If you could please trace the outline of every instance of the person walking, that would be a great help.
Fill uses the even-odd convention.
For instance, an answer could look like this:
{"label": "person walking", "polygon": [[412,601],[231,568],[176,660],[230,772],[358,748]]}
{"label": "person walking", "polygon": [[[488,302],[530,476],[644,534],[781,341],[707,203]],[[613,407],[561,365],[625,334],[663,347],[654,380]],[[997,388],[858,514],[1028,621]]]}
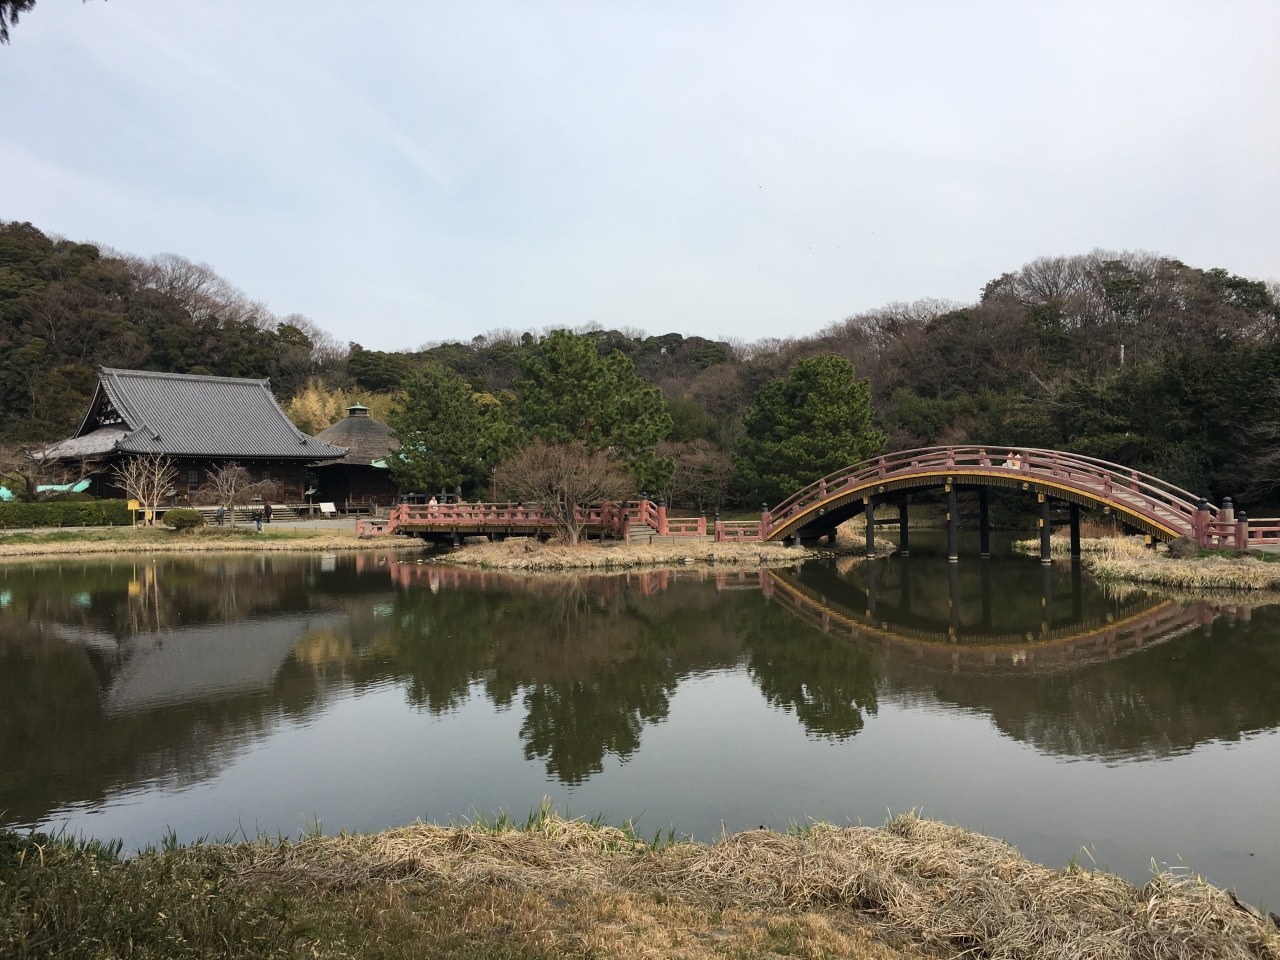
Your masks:
{"label": "person walking", "polygon": [[272,506],[269,501],[265,501],[263,508],[263,518],[265,523],[270,523],[272,518]]}
{"label": "person walking", "polygon": [[217,526],[223,527],[226,514],[226,509],[224,505],[219,504],[215,512]]}
{"label": "person walking", "polygon": [[257,532],[262,532],[263,513],[262,510],[254,510],[253,517]]}

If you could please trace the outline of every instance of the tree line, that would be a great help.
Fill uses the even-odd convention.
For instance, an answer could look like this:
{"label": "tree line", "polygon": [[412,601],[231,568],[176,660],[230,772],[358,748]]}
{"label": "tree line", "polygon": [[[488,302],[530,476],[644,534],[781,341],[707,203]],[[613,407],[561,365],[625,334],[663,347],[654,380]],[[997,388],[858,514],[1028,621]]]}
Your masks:
{"label": "tree line", "polygon": [[1229,494],[1256,506],[1273,500],[1280,453],[1280,394],[1276,379],[1280,326],[1275,285],[1144,253],[1103,253],[1038,259],[987,284],[972,304],[926,300],[859,313],[809,336],[746,343],[626,330],[495,331],[472,339],[392,352],[339,344],[300,315],[278,317],[202,265],[171,255],[147,259],[47,236],[28,223],[0,223],[0,440],[13,446],[58,440],[73,431],[92,393],[97,365],[270,378],[278,398],[302,428],[315,433],[342,415],[345,402],[358,398],[395,427],[406,452],[395,468],[409,488],[462,487],[465,495],[492,497],[501,481],[516,484],[509,464],[523,451],[570,447],[608,473],[604,487],[661,495],[679,506],[707,509],[775,502],[814,478],[879,451],[948,443],[1053,447],[1141,468],[1215,500]]}

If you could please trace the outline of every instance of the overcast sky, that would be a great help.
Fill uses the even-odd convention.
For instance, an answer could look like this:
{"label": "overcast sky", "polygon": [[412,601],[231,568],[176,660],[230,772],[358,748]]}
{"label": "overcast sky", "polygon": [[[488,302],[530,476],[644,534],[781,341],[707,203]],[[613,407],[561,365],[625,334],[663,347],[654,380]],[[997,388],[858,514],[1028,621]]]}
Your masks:
{"label": "overcast sky", "polygon": [[1104,248],[1149,250],[1267,280],[1280,274],[1280,3],[1254,3],[670,3],[199,2],[176,0],[39,0],[0,49],[0,217],[139,254],[174,252],[208,264],[279,313],[303,312],[341,338],[389,349],[505,328],[590,324],[743,339],[802,334],[881,303],[932,296],[972,301],[986,281],[1037,256]]}

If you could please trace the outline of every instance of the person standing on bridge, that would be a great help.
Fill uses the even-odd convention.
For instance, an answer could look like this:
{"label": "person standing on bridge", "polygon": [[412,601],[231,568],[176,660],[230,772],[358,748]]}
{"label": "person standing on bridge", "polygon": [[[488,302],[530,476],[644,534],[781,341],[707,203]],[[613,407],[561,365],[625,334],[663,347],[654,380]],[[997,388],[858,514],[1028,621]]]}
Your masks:
{"label": "person standing on bridge", "polygon": [[428,503],[430,513],[433,519],[437,515],[438,509],[438,502],[435,496],[432,495]]}

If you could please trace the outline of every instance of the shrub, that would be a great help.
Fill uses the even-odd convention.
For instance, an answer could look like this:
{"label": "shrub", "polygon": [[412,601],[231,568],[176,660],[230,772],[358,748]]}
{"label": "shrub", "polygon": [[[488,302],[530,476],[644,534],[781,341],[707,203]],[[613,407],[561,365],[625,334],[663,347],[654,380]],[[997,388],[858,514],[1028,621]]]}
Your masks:
{"label": "shrub", "polygon": [[203,514],[197,510],[188,508],[174,508],[166,511],[163,516],[164,524],[177,530],[182,531],[202,526],[205,522]]}
{"label": "shrub", "polygon": [[99,500],[86,502],[66,501],[51,501],[28,503],[0,503],[0,527],[11,528],[50,526],[88,526],[129,525],[133,520],[125,500]]}

